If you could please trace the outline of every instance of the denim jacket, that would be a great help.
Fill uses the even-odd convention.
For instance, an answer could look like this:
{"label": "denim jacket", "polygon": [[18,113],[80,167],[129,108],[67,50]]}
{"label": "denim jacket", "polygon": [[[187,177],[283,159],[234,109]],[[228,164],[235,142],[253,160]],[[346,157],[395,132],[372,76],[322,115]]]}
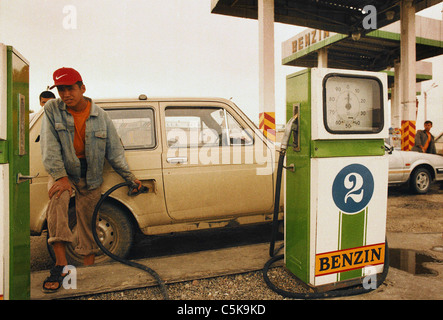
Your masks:
{"label": "denim jacket", "polygon": [[[65,103],[59,98],[50,100],[45,104],[40,137],[43,164],[48,173],[56,180],[65,176],[67,176],[75,181],[80,180],[81,169],[80,162],[76,155],[73,143],[74,135],[74,120],[72,116],[66,109]],[[86,120],[85,141],[85,154],[88,168],[86,178],[88,189],[92,190],[100,186],[103,181],[103,170],[105,158],[117,173],[126,181],[132,181],[136,179],[130,170],[125,158],[124,151],[121,141],[111,120],[104,110],[91,101],[90,117]]]}

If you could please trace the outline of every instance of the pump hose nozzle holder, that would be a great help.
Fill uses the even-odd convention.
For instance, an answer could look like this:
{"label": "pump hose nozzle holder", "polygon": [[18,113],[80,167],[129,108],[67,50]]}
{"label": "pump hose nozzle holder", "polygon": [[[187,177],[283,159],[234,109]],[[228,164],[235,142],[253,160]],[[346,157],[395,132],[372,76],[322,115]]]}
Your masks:
{"label": "pump hose nozzle holder", "polygon": [[[138,193],[148,192],[149,188],[142,186],[138,190],[138,185],[132,182],[124,182],[116,185],[112,187],[102,195],[95,208],[93,213],[92,220],[92,233],[95,241],[104,254],[119,262],[127,265],[133,267],[138,268],[147,272],[153,276],[159,285],[161,291],[165,299],[169,300],[168,292],[167,292],[164,281],[160,277],[154,270],[142,264],[137,263],[120,257],[114,254],[104,247],[99,238],[97,234],[96,225],[97,220],[98,212],[101,206],[111,193],[120,188],[125,186],[129,187],[128,195],[133,196],[140,194]],[[134,192],[135,188],[138,191]]]}

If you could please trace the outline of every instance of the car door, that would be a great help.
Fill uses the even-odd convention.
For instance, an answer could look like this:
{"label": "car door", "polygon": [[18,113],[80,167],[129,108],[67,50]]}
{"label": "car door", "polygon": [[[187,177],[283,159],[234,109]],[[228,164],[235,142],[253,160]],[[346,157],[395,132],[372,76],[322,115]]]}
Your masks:
{"label": "car door", "polygon": [[388,156],[389,162],[389,183],[401,183],[405,181],[407,179],[408,175],[409,169],[405,167],[405,161],[400,150],[395,150],[395,149],[390,152]]}
{"label": "car door", "polygon": [[[146,186],[150,188],[149,193],[141,194],[136,197],[129,197],[126,195],[127,191],[124,187],[116,191],[111,195],[130,207],[137,219],[141,229],[151,225],[166,223],[170,221],[169,217],[166,213],[166,206],[164,202],[163,180],[161,159],[162,155],[162,146],[158,138],[159,137],[158,102],[141,102],[137,104],[120,102],[122,103],[110,103],[101,105],[106,111],[112,120],[125,150],[125,154],[129,167],[136,177]],[[112,170],[108,163],[105,168],[104,182],[102,188],[103,190],[107,190],[115,184],[122,181],[120,176]]]}
{"label": "car door", "polygon": [[236,113],[234,109],[223,103],[198,101],[200,102],[160,102],[163,117],[164,135],[163,171],[166,202],[169,215],[175,220],[202,220],[210,218],[220,218],[268,212],[272,210],[273,202],[272,154],[270,149]]}

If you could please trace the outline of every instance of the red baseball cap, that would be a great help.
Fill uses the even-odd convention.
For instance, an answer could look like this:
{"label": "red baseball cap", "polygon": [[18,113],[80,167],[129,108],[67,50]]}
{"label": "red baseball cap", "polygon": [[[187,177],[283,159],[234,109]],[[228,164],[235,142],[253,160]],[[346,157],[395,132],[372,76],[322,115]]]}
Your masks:
{"label": "red baseball cap", "polygon": [[57,69],[53,74],[54,85],[49,88],[52,89],[55,87],[63,85],[72,85],[79,81],[83,81],[81,75],[75,69],[71,68],[67,68],[63,67],[64,68]]}

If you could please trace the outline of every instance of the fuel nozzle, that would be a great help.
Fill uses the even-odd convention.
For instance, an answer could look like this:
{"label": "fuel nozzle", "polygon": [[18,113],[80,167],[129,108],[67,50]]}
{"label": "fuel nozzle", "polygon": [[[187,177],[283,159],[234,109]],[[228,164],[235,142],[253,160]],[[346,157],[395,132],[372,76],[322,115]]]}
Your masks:
{"label": "fuel nozzle", "polygon": [[298,132],[298,120],[298,114],[296,114],[289,120],[285,127],[284,135],[283,135],[281,143],[281,148],[282,152],[286,152],[286,150],[289,144],[290,137],[292,132]]}

